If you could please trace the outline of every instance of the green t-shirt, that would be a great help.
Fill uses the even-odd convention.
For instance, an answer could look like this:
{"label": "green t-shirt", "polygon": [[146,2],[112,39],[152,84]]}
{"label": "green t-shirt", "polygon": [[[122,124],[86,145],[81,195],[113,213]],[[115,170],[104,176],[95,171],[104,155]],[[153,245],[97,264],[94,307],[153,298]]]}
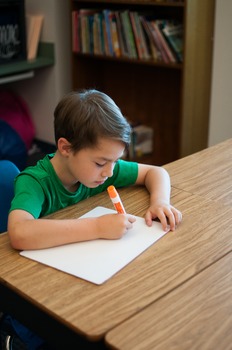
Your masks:
{"label": "green t-shirt", "polygon": [[76,192],[70,192],[66,189],[65,189],[57,175],[50,161],[54,154],[50,154],[38,162],[36,166],[30,167],[27,168],[18,175],[15,181],[15,196],[12,202],[10,211],[17,209],[28,211],[35,219],[52,213],[58,210],[79,202],[84,199],[93,196],[106,190],[108,186],[113,184],[116,187],[122,187],[134,184],[138,175],[138,164],[134,162],[129,162],[121,160],[118,160],[115,165],[112,177],[108,178],[105,183],[95,188],[88,188],[81,183]]}

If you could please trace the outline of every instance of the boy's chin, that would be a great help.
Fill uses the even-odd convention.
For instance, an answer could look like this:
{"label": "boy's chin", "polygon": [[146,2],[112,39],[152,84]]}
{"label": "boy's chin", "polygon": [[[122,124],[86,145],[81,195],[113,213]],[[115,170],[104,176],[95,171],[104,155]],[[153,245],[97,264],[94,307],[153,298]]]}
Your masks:
{"label": "boy's chin", "polygon": [[99,182],[95,182],[87,183],[82,182],[83,185],[89,188],[96,188],[104,184],[105,181],[100,182],[99,180]]}
{"label": "boy's chin", "polygon": [[85,183],[81,183],[88,188],[96,188],[101,184],[93,183],[87,183],[89,184]]}
{"label": "boy's chin", "polygon": [[104,181],[100,182],[97,182],[93,184],[92,184],[91,188],[95,188],[104,184]]}

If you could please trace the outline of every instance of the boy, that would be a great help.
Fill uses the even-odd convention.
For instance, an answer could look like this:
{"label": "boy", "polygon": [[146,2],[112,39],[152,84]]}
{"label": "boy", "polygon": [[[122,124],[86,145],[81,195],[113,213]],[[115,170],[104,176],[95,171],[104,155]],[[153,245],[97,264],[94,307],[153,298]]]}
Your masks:
{"label": "boy", "polygon": [[116,187],[128,186],[133,184],[145,185],[150,194],[150,205],[146,212],[145,219],[147,225],[151,226],[153,218],[159,218],[165,231],[168,222],[172,231],[181,221],[181,213],[170,204],[170,181],[168,173],[160,167],[124,161],[120,159],[129,144],[131,131],[130,126],[113,100],[105,94],[96,90],[86,90],[79,93],[75,92],[68,93],[58,104],[54,113],[54,121],[55,139],[57,147],[55,154],[49,155],[38,162],[36,166],[27,168],[17,177],[15,185],[15,196],[12,202],[8,223],[8,230],[12,246],[18,250],[35,249],[57,246],[69,243],[100,238],[107,239],[118,239],[132,227],[135,220],[134,216],[127,214],[110,214],[95,218],[52,220],[43,217],[60,209],[106,190],[108,186],[112,184]]}

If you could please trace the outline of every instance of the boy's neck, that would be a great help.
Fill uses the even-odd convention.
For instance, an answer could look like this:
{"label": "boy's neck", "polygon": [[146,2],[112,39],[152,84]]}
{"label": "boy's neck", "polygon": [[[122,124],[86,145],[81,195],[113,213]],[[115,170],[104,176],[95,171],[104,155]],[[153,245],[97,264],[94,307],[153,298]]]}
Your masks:
{"label": "boy's neck", "polygon": [[76,192],[79,187],[80,183],[73,179],[72,180],[70,175],[69,177],[69,172],[67,171],[66,166],[65,158],[63,158],[60,154],[57,150],[53,158],[50,159],[50,161],[57,176],[66,190],[67,190],[70,192]]}

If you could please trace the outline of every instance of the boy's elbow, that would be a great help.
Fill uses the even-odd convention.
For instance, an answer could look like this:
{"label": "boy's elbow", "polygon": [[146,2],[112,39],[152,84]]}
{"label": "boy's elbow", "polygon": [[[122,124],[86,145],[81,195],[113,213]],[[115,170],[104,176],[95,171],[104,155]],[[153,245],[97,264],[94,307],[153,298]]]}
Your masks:
{"label": "boy's elbow", "polygon": [[27,242],[27,233],[29,229],[30,231],[30,225],[28,228],[28,225],[29,221],[33,218],[30,214],[24,211],[20,210],[15,210],[11,212],[10,213],[8,219],[8,233],[10,240],[11,247],[18,250],[23,250],[26,248]]}
{"label": "boy's elbow", "polygon": [[22,237],[20,235],[20,229],[16,227],[18,226],[16,225],[8,225],[8,234],[10,239],[10,243],[12,247],[13,248],[18,250],[22,250],[23,249],[22,244]]}
{"label": "boy's elbow", "polygon": [[19,250],[20,250],[20,241],[18,237],[17,239],[17,232],[15,232],[15,229],[11,228],[8,227],[8,234],[10,239],[10,243],[12,247],[13,248]]}

